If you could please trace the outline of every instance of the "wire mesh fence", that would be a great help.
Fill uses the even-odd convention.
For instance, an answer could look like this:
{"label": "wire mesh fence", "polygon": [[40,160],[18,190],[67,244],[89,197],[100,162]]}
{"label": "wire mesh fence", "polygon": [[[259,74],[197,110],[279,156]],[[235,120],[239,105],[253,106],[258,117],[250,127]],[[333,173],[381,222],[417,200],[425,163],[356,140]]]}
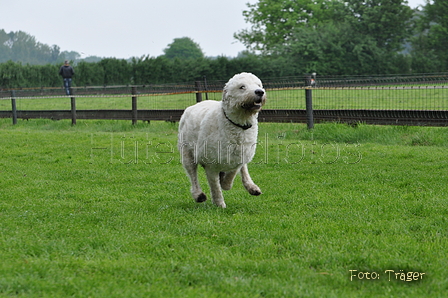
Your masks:
{"label": "wire mesh fence", "polygon": [[359,87],[337,88],[319,88],[313,91],[313,105],[314,109],[358,109],[381,110],[448,110],[448,86],[426,86],[394,87]]}
{"label": "wire mesh fence", "polygon": [[[448,110],[448,86],[421,86],[399,87],[372,87],[316,87],[312,88],[313,107],[315,110],[324,109],[332,109],[336,110],[343,109],[392,110]],[[274,109],[305,109],[305,97],[304,88],[293,88],[291,89],[280,89],[268,90],[268,100],[265,108]]]}
{"label": "wire mesh fence", "polygon": [[313,96],[313,108],[317,110],[332,109],[336,110],[345,109],[388,110],[448,110],[448,74],[444,73],[438,74],[404,75],[378,76],[356,76],[350,77],[344,76],[318,77],[311,75],[300,78],[287,78],[264,81],[264,84],[268,91],[267,109],[305,109],[305,94],[304,89],[311,88]]}
{"label": "wire mesh fence", "polygon": [[[439,73],[437,74],[407,75],[379,76],[327,77],[314,77],[311,85],[310,76],[267,79],[262,79],[268,98],[265,109],[305,109],[305,89],[311,88],[313,96],[313,106],[315,110],[342,109],[389,110],[448,110],[448,73]],[[200,100],[220,100],[225,81],[208,81],[204,79],[196,82],[173,84],[154,84],[134,86],[97,86],[73,87],[73,96],[65,96],[63,88],[27,88],[12,90],[0,90],[0,110],[6,111],[12,109],[9,100],[13,95],[16,99],[18,110],[65,110],[70,109],[70,97],[76,97],[77,109],[131,109],[131,97],[138,97],[138,109],[159,110],[182,110]]]}

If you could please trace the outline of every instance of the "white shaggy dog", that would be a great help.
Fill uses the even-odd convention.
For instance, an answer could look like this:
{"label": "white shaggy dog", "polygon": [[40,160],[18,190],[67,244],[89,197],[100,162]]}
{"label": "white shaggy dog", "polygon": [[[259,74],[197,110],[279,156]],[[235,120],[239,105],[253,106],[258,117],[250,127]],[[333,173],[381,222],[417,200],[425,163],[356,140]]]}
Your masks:
{"label": "white shaggy dog", "polygon": [[196,104],[186,109],[181,117],[179,125],[178,147],[181,155],[182,163],[191,181],[191,193],[196,202],[203,202],[207,199],[199,184],[197,174],[198,163],[204,167],[211,192],[213,203],[222,208],[226,207],[221,189],[226,190],[231,189],[236,174],[241,172],[242,182],[249,193],[253,195],[258,195],[262,193],[260,189],[252,180],[249,174],[247,166],[254,156],[256,147],[258,130],[257,121],[258,114],[267,99],[261,80],[254,75],[249,73],[240,73],[231,78],[226,84],[223,90],[222,101],[207,100]]}

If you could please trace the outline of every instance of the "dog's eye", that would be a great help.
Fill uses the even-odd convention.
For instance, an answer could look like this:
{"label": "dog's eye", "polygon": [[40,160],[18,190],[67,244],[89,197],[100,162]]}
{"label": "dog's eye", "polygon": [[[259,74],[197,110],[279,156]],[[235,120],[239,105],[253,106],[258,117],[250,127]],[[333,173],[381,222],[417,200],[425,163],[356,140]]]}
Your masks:
{"label": "dog's eye", "polygon": [[246,86],[242,85],[241,87],[240,85],[240,89],[244,90],[245,88],[246,90]]}

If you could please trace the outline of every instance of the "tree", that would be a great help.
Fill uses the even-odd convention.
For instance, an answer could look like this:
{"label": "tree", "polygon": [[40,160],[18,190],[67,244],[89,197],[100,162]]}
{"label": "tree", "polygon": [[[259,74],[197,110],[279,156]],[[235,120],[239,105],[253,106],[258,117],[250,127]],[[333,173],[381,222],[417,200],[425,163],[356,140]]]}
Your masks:
{"label": "tree", "polygon": [[371,36],[376,42],[377,46],[391,52],[401,51],[404,42],[411,34],[411,19],[413,15],[412,9],[401,0],[366,0],[362,1],[356,0],[348,0],[347,4],[351,13],[348,19],[355,30],[361,34]]}
{"label": "tree", "polygon": [[165,56],[170,59],[178,58],[181,59],[194,59],[203,58],[204,56],[199,44],[195,43],[191,38],[187,37],[181,38],[175,38],[173,42],[164,50]]}
{"label": "tree", "polygon": [[51,48],[51,55],[49,63],[56,62],[60,59],[60,53],[61,55],[60,48],[60,47],[56,45],[53,45]]}
{"label": "tree", "polygon": [[423,11],[418,13],[419,18],[417,28],[417,33],[412,40],[414,62],[413,60],[413,69],[420,72],[441,71],[446,71],[448,64],[448,53],[446,49],[448,48],[448,18],[446,17],[448,14],[448,2],[441,0],[434,0],[432,1],[426,0],[426,4],[423,8]]}
{"label": "tree", "polygon": [[342,20],[346,12],[346,7],[342,1],[312,0],[261,0],[254,4],[247,4],[249,10],[242,11],[246,21],[252,25],[251,29],[242,30],[233,36],[251,50],[258,50],[264,53],[268,53],[274,46],[283,45],[288,43],[295,29],[308,26],[313,27],[325,22]]}
{"label": "tree", "polygon": [[316,72],[320,74],[331,75],[348,75],[373,74],[403,72],[407,73],[410,66],[402,61],[402,55],[397,53],[389,53],[384,48],[378,47],[375,39],[371,36],[362,34],[358,32],[347,22],[345,23],[329,23],[323,24],[317,28],[303,27],[294,31],[289,45],[279,48],[278,53],[282,56],[287,58],[297,69],[301,69],[303,73],[307,73]]}
{"label": "tree", "polygon": [[3,30],[0,30],[0,63],[3,62],[5,62],[11,59],[11,54],[10,39],[9,35]]}
{"label": "tree", "polygon": [[17,62],[19,61],[23,63],[35,64],[39,64],[41,65],[49,63],[56,63],[60,58],[60,48],[56,45],[50,46],[36,41],[35,37],[28,34],[22,31],[6,33],[3,29],[0,32],[0,62],[5,62],[9,60]]}
{"label": "tree", "polygon": [[[252,24],[251,30],[244,30],[234,35],[250,50],[259,50],[265,54],[273,55],[280,53],[287,56],[297,63],[295,67],[308,70],[319,69],[327,73],[351,72],[356,73],[381,73],[390,72],[394,69],[402,69],[406,72],[410,71],[398,53],[411,33],[410,26],[412,11],[404,0],[332,0],[261,0],[255,4],[248,4],[249,10],[243,12],[246,20]],[[401,66],[386,65],[395,61],[396,57]]]}
{"label": "tree", "polygon": [[[61,59],[62,60],[57,62],[63,62],[64,60],[75,61],[80,60],[81,56],[78,52],[74,51],[63,51],[60,55]],[[89,62],[91,61],[87,61],[85,62]]]}
{"label": "tree", "polygon": [[248,4],[249,10],[242,11],[246,21],[252,25],[251,30],[246,29],[234,34],[235,38],[243,43],[248,49],[261,51],[269,54],[274,46],[288,44],[295,30],[303,27],[316,28],[326,23],[335,23],[348,22],[360,33],[374,38],[379,46],[394,51],[398,50],[410,33],[408,24],[412,16],[412,11],[404,0],[350,0],[346,1],[338,0],[261,0],[254,4]]}

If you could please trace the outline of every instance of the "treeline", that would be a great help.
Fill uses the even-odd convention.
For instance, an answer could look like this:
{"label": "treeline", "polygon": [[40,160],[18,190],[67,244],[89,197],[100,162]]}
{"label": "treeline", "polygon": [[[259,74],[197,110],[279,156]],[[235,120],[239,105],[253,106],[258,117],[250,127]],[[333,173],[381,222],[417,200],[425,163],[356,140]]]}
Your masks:
{"label": "treeline", "polygon": [[[190,82],[203,79],[204,75],[209,80],[226,80],[236,73],[244,71],[251,72],[262,78],[269,78],[291,76],[301,76],[305,73],[313,72],[313,68],[309,68],[309,64],[299,59],[280,55],[259,55],[248,54],[233,58],[222,57],[214,58],[182,59],[169,59],[164,56],[154,57],[133,58],[129,61],[122,59],[109,58],[96,62],[91,63],[82,61],[74,65],[75,75],[73,79],[73,86],[100,86],[123,85],[141,85],[171,83]],[[60,87],[63,83],[58,73],[60,65],[49,64],[45,65],[32,65],[9,61],[10,62],[0,64],[0,89],[36,87]],[[384,74],[399,73],[403,74],[414,73],[420,73],[428,71],[427,59],[424,64],[419,62],[420,56],[398,54],[393,57],[387,57],[375,62],[375,68],[382,70],[377,74]],[[362,61],[357,61],[348,56],[344,62],[343,57],[333,64],[333,68],[328,68],[326,73],[317,73],[323,75],[349,75],[376,74],[369,67],[368,72],[363,73]],[[441,72],[446,70],[437,67],[438,63],[434,62],[431,72]]]}
{"label": "treeline", "polygon": [[[53,44],[52,46],[38,42],[35,37],[25,32],[21,31],[14,32],[12,31],[8,33],[2,28],[0,31],[0,63],[4,63],[9,61],[20,62],[27,64],[35,65],[56,64],[61,63],[65,60],[80,60],[81,55],[77,52],[73,51],[61,51],[59,46]],[[90,56],[83,59],[84,61],[96,62],[101,60],[101,57],[94,56]]]}
{"label": "treeline", "polygon": [[[225,57],[211,58],[183,59],[178,58],[170,59],[165,56],[133,58],[129,61],[123,59],[107,58],[100,61],[91,63],[82,61],[73,66],[75,71],[73,79],[73,86],[81,86],[140,85],[185,82],[200,80],[205,76],[210,80],[225,80],[237,72],[246,71],[252,72],[262,77],[269,77],[300,74],[300,70],[296,70],[280,60],[253,55],[248,55],[238,58],[229,58]],[[63,83],[58,73],[60,65],[32,65],[9,61],[10,62],[0,64],[0,88],[52,87],[59,87]]]}
{"label": "treeline", "polygon": [[61,53],[60,48],[56,45],[50,46],[36,41],[36,38],[22,31],[6,33],[4,30],[0,30],[0,62],[13,61],[23,61],[32,64],[45,64],[58,62]]}

